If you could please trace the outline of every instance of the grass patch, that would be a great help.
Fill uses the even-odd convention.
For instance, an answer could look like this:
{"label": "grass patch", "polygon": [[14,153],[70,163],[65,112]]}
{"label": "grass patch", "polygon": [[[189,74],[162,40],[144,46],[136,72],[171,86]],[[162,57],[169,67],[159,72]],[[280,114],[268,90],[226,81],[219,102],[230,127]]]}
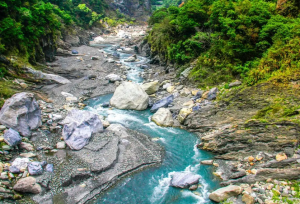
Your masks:
{"label": "grass patch", "polygon": [[15,89],[15,85],[11,82],[13,81],[8,81],[0,80],[0,107],[2,107],[5,101],[5,99],[9,98],[16,93],[18,92]]}

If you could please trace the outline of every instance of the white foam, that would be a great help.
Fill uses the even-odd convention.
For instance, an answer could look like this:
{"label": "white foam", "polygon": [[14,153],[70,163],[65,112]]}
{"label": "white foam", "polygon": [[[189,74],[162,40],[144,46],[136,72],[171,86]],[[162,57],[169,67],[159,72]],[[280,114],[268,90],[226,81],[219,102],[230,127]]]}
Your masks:
{"label": "white foam", "polygon": [[[168,175],[168,177],[165,177],[159,180],[159,182],[158,186],[155,187],[151,197],[150,202],[155,204],[160,202],[159,201],[166,195],[167,191],[168,193],[169,186],[172,176],[175,172],[170,172]],[[160,176],[163,177],[163,175]]]}

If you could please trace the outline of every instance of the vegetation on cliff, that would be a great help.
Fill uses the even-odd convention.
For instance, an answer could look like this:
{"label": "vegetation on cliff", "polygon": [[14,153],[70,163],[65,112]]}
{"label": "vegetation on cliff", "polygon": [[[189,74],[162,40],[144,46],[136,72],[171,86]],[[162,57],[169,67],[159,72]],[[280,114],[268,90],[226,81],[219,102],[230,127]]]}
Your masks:
{"label": "vegetation on cliff", "polygon": [[300,39],[300,17],[299,19],[300,4],[298,1],[264,0],[189,0],[182,7],[172,6],[168,8],[162,8],[154,12],[148,23],[154,26],[148,37],[148,41],[151,45],[152,51],[160,55],[160,58],[168,62],[175,63],[182,66],[195,60],[196,64],[189,77],[201,86],[220,84],[222,82],[229,82],[236,78],[244,80],[247,84],[252,85],[263,80],[274,80],[279,82],[299,79]]}

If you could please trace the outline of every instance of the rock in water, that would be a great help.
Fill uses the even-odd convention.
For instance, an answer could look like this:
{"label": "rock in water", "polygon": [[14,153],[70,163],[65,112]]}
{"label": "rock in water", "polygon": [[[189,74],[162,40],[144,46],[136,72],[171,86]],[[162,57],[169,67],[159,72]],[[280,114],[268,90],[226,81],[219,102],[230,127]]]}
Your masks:
{"label": "rock in water", "polygon": [[174,122],[172,116],[172,114],[169,109],[164,108],[160,108],[152,117],[152,121],[154,121],[157,125],[166,127],[173,126]]}
{"label": "rock in water", "polygon": [[158,82],[157,80],[152,82],[146,83],[141,85],[145,92],[150,95],[156,93],[158,91],[159,87],[159,80]]}
{"label": "rock in water", "polygon": [[127,62],[135,62],[137,58],[137,56],[135,55],[133,55],[128,58],[123,61]]}
{"label": "rock in water", "polygon": [[188,188],[193,185],[199,183],[200,176],[190,172],[177,172],[173,174],[172,177],[171,181],[170,186],[181,188]]}
{"label": "rock in water", "polygon": [[4,136],[4,140],[7,144],[11,146],[15,146],[21,142],[21,138],[18,132],[14,130],[11,127],[9,130],[5,131]]}
{"label": "rock in water", "polygon": [[101,121],[98,116],[99,115],[93,114],[94,113],[87,111],[74,109],[69,112],[67,116],[61,123],[64,124],[63,130],[62,133],[64,139],[66,143],[71,149],[78,150],[82,149],[85,145],[87,145],[92,135],[92,134],[103,131],[103,126]]}
{"label": "rock in water", "polygon": [[23,93],[18,93],[14,95],[6,101],[2,108],[0,112],[0,123],[19,132],[22,136],[31,136],[31,130],[37,129],[41,124],[41,111],[34,97],[34,93],[21,92]]}
{"label": "rock in water", "polygon": [[230,197],[235,196],[237,196],[242,193],[242,188],[239,186],[233,185],[229,185],[231,186],[224,187],[217,190],[213,192],[209,195],[209,198],[214,201],[219,203],[220,202],[224,201]]}
{"label": "rock in water", "polygon": [[36,183],[36,179],[33,177],[26,177],[28,178],[23,178],[19,180],[18,181],[14,186],[13,189],[16,191],[27,193],[30,193],[39,194],[41,191],[42,190],[40,185]]}
{"label": "rock in water", "polygon": [[115,91],[113,96],[110,101],[110,105],[119,109],[144,110],[148,107],[149,97],[147,93],[143,90],[141,86],[132,82],[124,82],[119,86],[117,87]]}
{"label": "rock in water", "polygon": [[152,112],[156,112],[159,108],[166,107],[173,102],[174,98],[174,96],[172,95],[170,95],[166,97],[153,104],[152,108],[149,110]]}

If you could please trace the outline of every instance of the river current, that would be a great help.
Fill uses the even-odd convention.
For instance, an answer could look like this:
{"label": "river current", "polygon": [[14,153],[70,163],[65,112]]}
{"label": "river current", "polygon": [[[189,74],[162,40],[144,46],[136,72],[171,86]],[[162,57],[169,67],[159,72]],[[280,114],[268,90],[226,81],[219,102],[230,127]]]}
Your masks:
{"label": "river current", "polygon": [[[151,119],[152,114],[148,109],[143,111],[123,110],[103,108],[102,104],[108,102],[113,94],[108,95],[88,100],[88,105],[86,109],[95,112],[106,117],[110,123],[119,123],[126,127],[143,133],[151,137],[154,142],[157,142],[164,147],[165,153],[162,164],[158,167],[153,167],[134,174],[124,179],[100,197],[96,202],[98,204],[180,204],[207,204],[214,203],[208,197],[209,192],[219,187],[219,182],[211,173],[211,166],[200,165],[200,161],[210,159],[214,156],[211,153],[197,149],[196,145],[199,141],[198,137],[194,134],[178,128],[168,128],[157,126]],[[180,189],[169,186],[172,174],[175,172],[182,172],[184,171],[192,172],[201,176],[199,187],[196,191],[191,191],[187,189]],[[138,65],[146,63],[148,59],[138,55],[139,62],[124,62],[124,60],[132,55],[117,52],[120,54],[120,60],[122,64],[131,67],[127,75],[127,79],[137,83],[143,82],[143,78],[140,77],[140,73],[143,71]],[[102,50],[108,53],[113,53],[110,45]]]}

